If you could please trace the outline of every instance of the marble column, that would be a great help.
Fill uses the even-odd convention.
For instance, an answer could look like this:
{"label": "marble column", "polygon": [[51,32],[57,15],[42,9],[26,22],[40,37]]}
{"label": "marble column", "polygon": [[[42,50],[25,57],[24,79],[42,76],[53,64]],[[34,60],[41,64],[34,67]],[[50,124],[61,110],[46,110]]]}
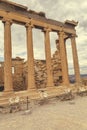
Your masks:
{"label": "marble column", "polygon": [[[68,63],[67,54],[67,50],[66,46],[67,42],[66,44],[67,40],[66,38],[64,41],[65,53],[66,62],[67,72],[68,74]],[[69,81],[69,77],[68,75],[68,79]]]}
{"label": "marble column", "polygon": [[75,75],[76,83],[80,83],[81,82],[80,73],[78,59],[77,51],[76,44],[75,37],[76,36],[72,35],[71,38],[72,51],[73,57],[74,69]]}
{"label": "marble column", "polygon": [[28,72],[28,90],[37,88],[35,86],[35,75],[34,64],[34,60],[33,47],[33,43],[32,34],[32,30],[33,26],[30,24],[26,24],[26,28],[27,42],[27,58]]}
{"label": "marble column", "polygon": [[51,58],[51,53],[50,40],[49,32],[52,31],[48,28],[44,28],[44,33],[45,39],[44,37],[45,41],[45,53],[46,61],[47,75],[47,87],[51,87],[54,86],[53,79],[52,66],[52,65],[51,61],[52,63]]}
{"label": "marble column", "polygon": [[64,35],[65,35],[63,31],[61,31],[58,33],[59,39],[60,53],[61,61],[62,71],[63,85],[67,85],[68,87],[69,83],[69,80],[68,71],[67,58],[65,44]]}
{"label": "marble column", "polygon": [[12,76],[12,54],[11,39],[11,27],[12,21],[8,19],[4,20],[6,19],[3,19],[4,27],[4,92],[9,92],[13,91],[13,87]]}

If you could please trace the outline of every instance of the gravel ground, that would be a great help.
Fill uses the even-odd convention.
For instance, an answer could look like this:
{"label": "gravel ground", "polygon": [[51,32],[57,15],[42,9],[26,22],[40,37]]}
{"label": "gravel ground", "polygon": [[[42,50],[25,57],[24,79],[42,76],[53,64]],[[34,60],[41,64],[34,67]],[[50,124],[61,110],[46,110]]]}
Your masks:
{"label": "gravel ground", "polygon": [[35,105],[31,110],[31,112],[23,111],[15,113],[5,114],[0,114],[0,130],[87,130],[87,97],[76,97],[74,100],[70,101],[66,101],[62,102],[55,100],[50,101],[50,102],[43,105]]}

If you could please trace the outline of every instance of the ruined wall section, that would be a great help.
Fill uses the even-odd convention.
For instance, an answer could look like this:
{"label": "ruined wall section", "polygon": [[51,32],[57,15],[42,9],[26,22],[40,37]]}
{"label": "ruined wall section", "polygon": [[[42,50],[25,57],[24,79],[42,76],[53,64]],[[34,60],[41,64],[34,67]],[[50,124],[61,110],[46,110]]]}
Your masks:
{"label": "ruined wall section", "polygon": [[58,50],[56,51],[55,52],[52,59],[52,63],[53,73],[54,85],[57,86],[61,84],[62,82],[62,75],[61,62],[59,51]]}
{"label": "ruined wall section", "polygon": [[13,88],[15,91],[24,90],[25,90],[26,86],[24,83],[23,74],[23,67],[24,59],[22,59],[18,57],[14,58],[16,59],[12,59],[12,67],[13,81]]}
{"label": "ruined wall section", "polygon": [[[61,64],[60,49],[58,40],[56,40],[56,48],[57,48],[51,59],[52,67],[53,75],[54,85],[57,86],[61,84],[62,82],[62,69]],[[35,60],[35,77],[36,85],[39,89],[40,88],[46,87],[47,81],[47,75],[46,70],[47,72],[46,67],[46,61],[44,60]]]}
{"label": "ruined wall section", "polygon": [[[12,73],[13,83],[13,87],[14,91],[26,90],[28,85],[28,76],[27,78],[28,72],[27,62],[24,62],[24,59],[23,59],[19,57],[15,57],[17,58],[12,59]],[[46,61],[44,60],[34,60],[35,75],[35,79],[36,87],[39,88],[45,88],[47,83],[47,78]],[[54,85],[57,86],[61,84],[62,82],[62,77],[61,62],[60,54],[58,48],[53,55],[52,59],[51,57],[52,62],[53,76],[54,81]],[[4,86],[4,64],[2,61],[0,68],[0,86]]]}
{"label": "ruined wall section", "polygon": [[87,86],[87,76],[86,78],[82,78],[82,84],[85,86]]}
{"label": "ruined wall section", "polygon": [[43,88],[44,87],[45,89],[47,80],[46,65],[46,61],[44,60],[35,60],[35,79],[36,87],[39,88]]}
{"label": "ruined wall section", "polygon": [[[34,60],[34,63],[35,67],[34,65],[35,71],[35,79],[36,87],[39,88],[45,88],[47,83],[47,75],[46,70],[47,72],[46,67],[46,61],[44,60]],[[52,59],[51,57],[52,63],[52,68],[53,70],[52,69],[53,73],[54,85],[57,86],[61,84],[62,82],[62,75],[61,62],[59,50],[56,50],[55,53],[54,52]],[[28,72],[27,67],[28,69],[27,64],[27,62],[24,63],[23,72],[23,78],[24,76],[26,87],[28,83],[28,82],[27,79],[28,81],[27,76]]]}
{"label": "ruined wall section", "polygon": [[27,65],[28,67],[27,62],[24,62],[23,65],[23,79],[25,87],[25,89],[27,89],[28,83],[28,75],[27,77],[28,73],[28,69]]}

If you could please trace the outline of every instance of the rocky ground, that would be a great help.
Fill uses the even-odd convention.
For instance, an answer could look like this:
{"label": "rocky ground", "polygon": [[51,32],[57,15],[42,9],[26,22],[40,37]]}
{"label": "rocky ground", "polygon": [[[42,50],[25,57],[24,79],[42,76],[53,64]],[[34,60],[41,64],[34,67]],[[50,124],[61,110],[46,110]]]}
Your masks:
{"label": "rocky ground", "polygon": [[[64,101],[60,101],[56,99],[52,99],[49,101],[46,100],[45,102],[39,102],[39,104],[35,105],[32,106],[34,107],[29,107],[29,111],[22,111],[14,113],[10,113],[4,114],[0,113],[0,130],[87,130],[87,96],[82,97],[78,96],[73,100]],[[26,104],[25,107],[26,109]]]}

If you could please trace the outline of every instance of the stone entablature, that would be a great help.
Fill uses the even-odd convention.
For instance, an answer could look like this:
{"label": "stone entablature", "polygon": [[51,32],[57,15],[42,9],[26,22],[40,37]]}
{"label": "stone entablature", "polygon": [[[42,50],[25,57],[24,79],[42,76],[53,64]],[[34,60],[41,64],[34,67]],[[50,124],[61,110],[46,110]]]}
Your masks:
{"label": "stone entablature", "polygon": [[[24,26],[26,21],[26,23],[28,22],[29,24],[29,22],[33,23],[34,27],[37,28],[44,29],[42,28],[47,27],[51,26],[49,27],[54,31],[61,31],[63,28],[64,32],[71,34],[76,34],[76,32],[74,28],[77,24],[77,22],[73,21],[69,22],[71,21],[68,20],[63,23],[52,19],[45,18],[47,17],[42,17],[41,12],[38,12],[40,13],[34,11],[28,10],[29,9],[25,6],[20,5],[13,2],[11,2],[7,0],[0,0],[0,14],[2,18],[6,15],[12,20],[13,20],[14,23],[23,24]],[[16,15],[17,13],[17,17]]]}

